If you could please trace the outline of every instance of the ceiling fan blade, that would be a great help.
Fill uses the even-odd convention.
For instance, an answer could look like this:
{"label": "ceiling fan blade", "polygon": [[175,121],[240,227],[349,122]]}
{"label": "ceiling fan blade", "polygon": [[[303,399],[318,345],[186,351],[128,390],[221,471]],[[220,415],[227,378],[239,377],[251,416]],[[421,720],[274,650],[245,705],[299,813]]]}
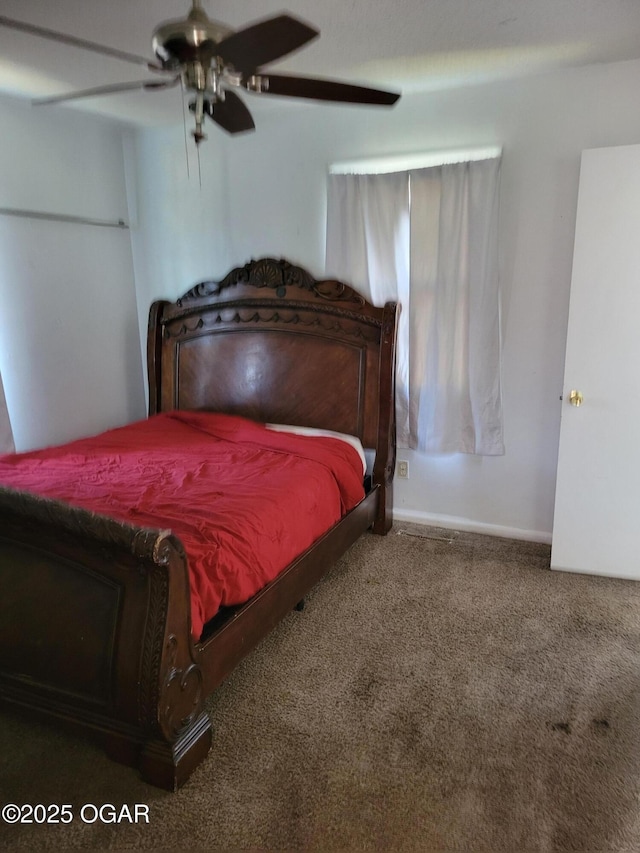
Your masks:
{"label": "ceiling fan blade", "polygon": [[105,46],[83,39],[38,26],[11,19],[0,15],[0,26],[24,32],[33,35],[108,56],[136,64],[140,64],[146,67],[158,68],[147,58]]}
{"label": "ceiling fan blade", "polygon": [[106,85],[50,97],[33,100],[32,105],[37,106],[48,105],[77,99],[118,93],[135,90],[157,90],[170,88],[174,86],[180,81],[180,76],[168,81],[139,81],[127,83]]}
{"label": "ceiling fan blade", "polygon": [[319,31],[288,15],[284,14],[257,23],[242,29],[222,40],[216,47],[216,54],[239,71],[246,75],[253,73],[260,66],[274,61],[290,53],[319,35]]}
{"label": "ceiling fan blade", "polygon": [[257,91],[268,94],[328,101],[377,105],[393,105],[400,97],[399,93],[384,91],[318,78],[304,77],[291,75],[274,75],[270,74],[259,74]]}
{"label": "ceiling fan blade", "polygon": [[234,134],[251,130],[256,128],[253,119],[247,107],[236,93],[226,90],[224,100],[219,100],[215,102],[207,101],[204,109],[211,119],[230,134]]}

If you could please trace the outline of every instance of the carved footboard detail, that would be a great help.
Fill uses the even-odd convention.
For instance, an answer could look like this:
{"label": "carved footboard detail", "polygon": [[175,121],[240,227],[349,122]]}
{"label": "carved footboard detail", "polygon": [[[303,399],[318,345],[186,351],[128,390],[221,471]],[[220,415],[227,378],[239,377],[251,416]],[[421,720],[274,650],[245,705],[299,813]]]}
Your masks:
{"label": "carved footboard detail", "polygon": [[110,756],[126,764],[138,764],[147,781],[175,791],[209,750],[211,739],[210,723],[203,711],[202,673],[195,659],[190,633],[188,570],[181,543],[167,531],[143,529],[61,503],[6,489],[0,489],[0,698],[25,708],[48,713],[98,732]]}

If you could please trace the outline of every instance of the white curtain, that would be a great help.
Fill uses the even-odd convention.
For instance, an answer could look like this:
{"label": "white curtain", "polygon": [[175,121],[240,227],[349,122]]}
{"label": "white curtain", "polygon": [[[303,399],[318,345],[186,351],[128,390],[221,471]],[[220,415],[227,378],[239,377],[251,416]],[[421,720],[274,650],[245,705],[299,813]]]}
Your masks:
{"label": "white curtain", "polygon": [[377,306],[392,298],[401,304],[398,350],[398,445],[436,453],[460,452],[493,455],[504,454],[500,384],[500,325],[497,250],[499,158],[379,175],[329,175],[328,190],[326,273],[350,282]]}
{"label": "white curtain", "polygon": [[6,405],[1,374],[0,377],[0,454],[13,452],[15,448],[8,411]]}
{"label": "white curtain", "polygon": [[[388,301],[397,301],[407,306],[409,302],[410,274],[410,223],[409,188],[406,172],[378,175],[330,175],[327,226],[327,272],[339,279],[349,282],[375,305],[382,306]],[[409,312],[402,310],[399,318],[396,378],[397,391],[396,396],[398,441],[404,447],[409,439],[408,418],[409,351],[406,343],[409,337]]]}

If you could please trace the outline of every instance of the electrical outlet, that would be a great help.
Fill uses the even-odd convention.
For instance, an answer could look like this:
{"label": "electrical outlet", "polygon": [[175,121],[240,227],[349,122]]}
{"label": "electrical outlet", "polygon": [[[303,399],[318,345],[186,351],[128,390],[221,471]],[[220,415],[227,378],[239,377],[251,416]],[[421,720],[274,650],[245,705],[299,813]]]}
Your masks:
{"label": "electrical outlet", "polygon": [[408,461],[403,460],[399,460],[397,464],[397,476],[400,478],[409,479],[409,465]]}

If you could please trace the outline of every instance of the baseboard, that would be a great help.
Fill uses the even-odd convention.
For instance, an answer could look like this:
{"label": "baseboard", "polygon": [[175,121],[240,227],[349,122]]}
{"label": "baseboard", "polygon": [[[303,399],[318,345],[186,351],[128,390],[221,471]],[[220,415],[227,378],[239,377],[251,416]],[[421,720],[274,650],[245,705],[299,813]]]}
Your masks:
{"label": "baseboard", "polygon": [[550,544],[552,539],[551,533],[491,524],[458,517],[428,513],[420,511],[408,510],[394,507],[393,512],[394,521],[401,521],[483,534],[503,538],[513,539]]}

